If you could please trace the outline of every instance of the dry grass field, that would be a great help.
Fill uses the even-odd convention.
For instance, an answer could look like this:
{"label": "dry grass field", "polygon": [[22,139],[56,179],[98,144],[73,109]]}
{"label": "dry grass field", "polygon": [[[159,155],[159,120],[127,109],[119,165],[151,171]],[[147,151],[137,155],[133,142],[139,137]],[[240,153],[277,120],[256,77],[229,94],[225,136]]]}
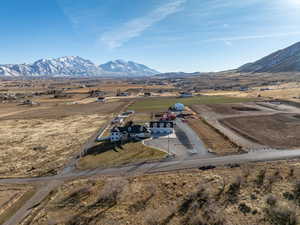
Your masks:
{"label": "dry grass field", "polygon": [[241,114],[244,112],[256,112],[260,111],[260,110],[254,107],[246,106],[242,104],[209,104],[205,106],[209,107],[213,112],[220,114],[227,115],[234,115]]}
{"label": "dry grass field", "polygon": [[72,155],[80,151],[81,147],[90,136],[105,123],[105,116],[91,115],[79,116],[72,116],[61,119],[30,119],[7,120],[1,121],[0,133],[2,134],[0,138],[0,158],[1,162],[0,169],[0,177],[6,177],[33,176],[41,176],[49,174],[56,174],[58,170],[62,168]]}
{"label": "dry grass field", "polygon": [[223,167],[204,171],[194,170],[170,173],[156,174],[131,177],[103,177],[73,181],[65,184],[53,193],[45,204],[35,208],[33,214],[22,224],[46,225],[50,224],[75,225],[86,225],[90,224],[105,225],[122,225],[126,224],[133,225],[152,225],[156,224],[163,225],[196,225],[203,224],[228,225],[233,224],[246,225],[250,224],[271,225],[294,225],[299,224],[300,197],[300,166],[299,161],[265,163],[251,164],[233,168]]}
{"label": "dry grass field", "polygon": [[298,82],[287,82],[289,83],[285,83],[278,85],[273,85],[261,86],[253,88],[253,90],[249,91],[248,96],[255,96],[260,95],[261,97],[272,98],[284,99],[291,100],[299,100],[300,96],[300,83]]}
{"label": "dry grass field", "polygon": [[31,108],[21,113],[7,115],[0,118],[1,122],[0,133],[0,159],[1,163],[0,168],[0,177],[6,177],[33,176],[40,176],[52,174],[56,174],[73,155],[81,150],[82,145],[86,142],[88,138],[104,125],[109,117],[111,117],[113,112],[120,110],[124,103],[120,102],[115,103],[101,104],[96,103],[80,105],[61,105],[44,108]]}

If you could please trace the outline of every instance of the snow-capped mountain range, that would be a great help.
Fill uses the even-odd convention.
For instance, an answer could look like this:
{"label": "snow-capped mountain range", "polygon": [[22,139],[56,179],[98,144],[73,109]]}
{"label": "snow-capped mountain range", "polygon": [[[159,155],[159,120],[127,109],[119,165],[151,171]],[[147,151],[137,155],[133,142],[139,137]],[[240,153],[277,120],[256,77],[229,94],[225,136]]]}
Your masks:
{"label": "snow-capped mountain range", "polygon": [[67,76],[75,77],[94,76],[149,76],[154,75],[160,73],[144,65],[130,61],[118,60],[112,61],[98,66],[89,60],[84,59],[80,57],[68,56],[70,57],[62,57],[54,59],[42,59],[35,62],[31,64],[10,64],[0,65],[0,76],[10,76],[14,77],[21,76]]}
{"label": "snow-capped mountain range", "polygon": [[255,62],[246,64],[237,69],[240,72],[251,72],[255,73],[268,72],[300,72],[300,42],[298,42],[284,49],[275,52]]}

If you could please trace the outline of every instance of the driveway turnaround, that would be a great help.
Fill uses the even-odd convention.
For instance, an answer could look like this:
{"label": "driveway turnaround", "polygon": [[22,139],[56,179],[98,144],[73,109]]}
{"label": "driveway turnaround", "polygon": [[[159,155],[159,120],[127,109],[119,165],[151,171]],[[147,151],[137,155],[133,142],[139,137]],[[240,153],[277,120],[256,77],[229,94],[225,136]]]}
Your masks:
{"label": "driveway turnaround", "polygon": [[199,137],[195,131],[179,119],[176,119],[175,133],[171,135],[153,138],[149,140],[144,141],[144,144],[151,147],[157,148],[169,153],[169,154],[174,156],[178,160],[182,160],[201,157],[202,158],[212,157],[213,155],[208,151],[203,142]]}

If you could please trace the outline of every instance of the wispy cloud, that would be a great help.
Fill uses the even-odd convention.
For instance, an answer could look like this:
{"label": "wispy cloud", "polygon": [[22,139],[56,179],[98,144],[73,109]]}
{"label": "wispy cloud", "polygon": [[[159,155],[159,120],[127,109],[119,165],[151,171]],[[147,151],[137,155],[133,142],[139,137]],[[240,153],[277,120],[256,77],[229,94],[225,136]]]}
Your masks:
{"label": "wispy cloud", "polygon": [[112,30],[105,33],[100,37],[100,41],[102,42],[110,48],[117,48],[122,46],[126,42],[132,39],[141,35],[145,30],[149,28],[156,23],[177,12],[183,10],[184,5],[187,0],[169,0],[168,2],[162,5],[151,12],[147,15],[142,17],[131,20],[122,25],[118,28]]}
{"label": "wispy cloud", "polygon": [[206,40],[204,41],[209,42],[222,41],[226,43],[234,41],[246,40],[257,39],[263,39],[270,38],[283,37],[287,36],[300,35],[300,32],[296,31],[296,32],[276,33],[270,34],[257,35],[253,35],[239,36],[230,37],[214,38]]}

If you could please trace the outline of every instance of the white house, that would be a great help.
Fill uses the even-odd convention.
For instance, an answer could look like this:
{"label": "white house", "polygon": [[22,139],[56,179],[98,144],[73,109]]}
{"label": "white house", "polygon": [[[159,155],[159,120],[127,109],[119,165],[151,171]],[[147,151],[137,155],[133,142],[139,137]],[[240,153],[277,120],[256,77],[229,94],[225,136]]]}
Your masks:
{"label": "white house", "polygon": [[118,128],[114,128],[111,130],[110,141],[113,142],[117,142],[125,139],[126,138],[126,134],[125,134],[121,132],[120,131]]}
{"label": "white house", "polygon": [[106,100],[106,98],[104,97],[98,97],[96,101],[97,102],[105,102]]}
{"label": "white house", "polygon": [[129,124],[130,125],[128,125],[124,127],[115,127],[111,130],[110,141],[113,142],[123,141],[127,140],[132,139],[132,140],[149,138],[151,135],[151,131],[145,126]]}
{"label": "white house", "polygon": [[172,134],[174,131],[174,122],[172,121],[152,121],[149,126],[152,134],[166,134],[164,135]]}
{"label": "white house", "polygon": [[180,95],[181,98],[184,98],[193,97],[193,94],[189,92],[181,92]]}
{"label": "white house", "polygon": [[124,122],[124,118],[120,117],[115,117],[117,118],[113,118],[115,119],[110,123],[115,124],[122,124]]}

